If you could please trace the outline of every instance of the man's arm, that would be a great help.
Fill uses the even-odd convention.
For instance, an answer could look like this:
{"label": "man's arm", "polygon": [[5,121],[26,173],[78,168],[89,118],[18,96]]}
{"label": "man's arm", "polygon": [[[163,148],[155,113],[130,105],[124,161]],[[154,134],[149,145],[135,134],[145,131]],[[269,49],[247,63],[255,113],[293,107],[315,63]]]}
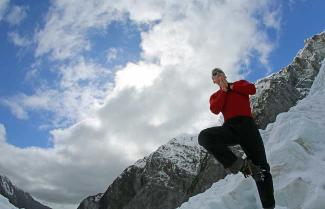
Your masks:
{"label": "man's arm", "polygon": [[254,84],[249,82],[245,80],[241,80],[237,82],[236,82],[231,85],[230,86],[231,89],[235,92],[236,92],[247,95],[254,95],[256,92],[256,88]]}
{"label": "man's arm", "polygon": [[221,111],[224,105],[226,98],[227,93],[224,91],[222,90],[217,92],[212,95],[211,94],[210,101],[210,108],[211,112],[216,113],[214,114],[219,114]]}

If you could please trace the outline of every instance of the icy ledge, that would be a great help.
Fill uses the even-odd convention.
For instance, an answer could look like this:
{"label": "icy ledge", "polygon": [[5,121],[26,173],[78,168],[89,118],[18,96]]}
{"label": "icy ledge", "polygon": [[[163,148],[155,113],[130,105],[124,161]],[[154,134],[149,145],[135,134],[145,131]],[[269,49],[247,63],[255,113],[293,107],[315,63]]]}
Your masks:
{"label": "icy ledge", "polygon": [[0,196],[0,209],[17,209],[15,206],[10,203],[8,199],[1,195]]}
{"label": "icy ledge", "polygon": [[[325,60],[323,60],[321,68],[311,88],[309,95],[298,103],[287,112],[278,115],[275,122],[268,125],[265,130],[260,130],[265,146],[267,156],[273,176],[276,204],[276,209],[323,209],[325,205],[325,139],[324,141],[325,132]],[[177,209],[213,209],[217,208],[228,209],[258,209],[262,208],[258,195],[255,183],[250,177],[246,179],[240,174],[236,175],[229,175],[224,179],[214,183],[210,189],[189,199],[189,201],[184,203]]]}

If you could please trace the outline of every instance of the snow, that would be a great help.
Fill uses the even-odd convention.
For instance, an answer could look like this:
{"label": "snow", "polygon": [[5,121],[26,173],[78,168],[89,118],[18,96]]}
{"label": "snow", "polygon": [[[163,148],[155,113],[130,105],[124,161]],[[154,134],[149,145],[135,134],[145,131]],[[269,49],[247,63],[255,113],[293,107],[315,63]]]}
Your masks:
{"label": "snow", "polygon": [[192,175],[196,175],[199,169],[200,153],[200,147],[198,144],[197,135],[196,137],[185,133],[179,135],[171,140],[166,144],[158,148],[158,150],[153,154],[157,155],[158,154],[167,161],[171,162],[171,164],[176,166],[179,169],[181,169]]}
{"label": "snow", "polygon": [[[307,97],[300,101],[287,112],[278,115],[275,122],[267,126],[265,130],[260,130],[266,150],[267,158],[271,168],[271,172],[273,176],[276,204],[276,209],[325,209],[325,142],[324,140],[325,132],[325,60],[324,59],[322,66],[315,80]],[[255,184],[252,178],[244,178],[242,174],[235,175],[231,174],[223,179],[213,184],[211,188],[206,191],[191,198],[187,202],[183,203],[179,209],[213,209],[217,208],[228,209],[258,209],[262,208]]]}
{"label": "snow", "polygon": [[[198,173],[200,165],[200,161],[201,157],[200,154],[203,148],[198,145],[197,137],[190,134],[182,133],[172,139],[166,144],[159,147],[156,151],[145,157],[136,161],[133,165],[128,167],[125,171],[119,175],[116,179],[121,179],[124,172],[128,172],[135,166],[136,167],[142,169],[146,169],[146,167],[150,161],[155,160],[159,160],[163,161],[168,162],[172,165],[174,170],[176,168],[194,176]],[[159,171],[154,178],[158,178],[167,186],[170,179],[169,175],[163,171]]]}
{"label": "snow", "polygon": [[0,196],[0,209],[18,209],[8,201],[8,199],[1,195]]}
{"label": "snow", "polygon": [[134,165],[135,166],[136,166],[140,168],[144,168],[146,165],[146,158],[142,158],[142,159],[137,160]]}
{"label": "snow", "polygon": [[[154,152],[148,156],[135,162],[134,166],[141,168],[145,168],[148,162],[154,157],[158,157],[165,160],[170,162],[174,166],[190,174],[195,175],[198,173],[201,149],[201,148],[198,144],[197,137],[186,133],[182,133],[170,140],[168,143],[161,146]],[[160,173],[159,174],[163,179],[168,179],[164,177],[168,174]],[[131,167],[128,168],[131,169]]]}

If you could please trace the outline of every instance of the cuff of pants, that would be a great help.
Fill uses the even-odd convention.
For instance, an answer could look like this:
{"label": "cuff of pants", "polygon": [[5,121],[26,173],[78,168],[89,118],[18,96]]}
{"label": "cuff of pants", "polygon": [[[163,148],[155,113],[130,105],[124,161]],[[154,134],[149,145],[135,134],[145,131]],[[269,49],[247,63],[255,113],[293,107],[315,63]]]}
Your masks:
{"label": "cuff of pants", "polygon": [[231,173],[236,174],[240,171],[243,165],[244,161],[241,157],[238,157],[235,161],[231,166],[227,168]]}

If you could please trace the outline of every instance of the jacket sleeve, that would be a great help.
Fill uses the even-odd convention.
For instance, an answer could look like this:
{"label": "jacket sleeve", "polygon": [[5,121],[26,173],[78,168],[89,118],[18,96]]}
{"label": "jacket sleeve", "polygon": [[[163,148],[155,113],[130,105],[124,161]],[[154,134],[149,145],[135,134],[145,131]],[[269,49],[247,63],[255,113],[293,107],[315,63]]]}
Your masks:
{"label": "jacket sleeve", "polygon": [[211,95],[210,100],[210,108],[211,112],[216,113],[214,114],[219,114],[221,111],[225,103],[227,94],[225,91],[218,91]]}
{"label": "jacket sleeve", "polygon": [[231,89],[235,92],[247,95],[254,95],[256,92],[256,88],[254,84],[249,82],[245,80],[241,80],[238,82],[233,83],[233,88]]}

